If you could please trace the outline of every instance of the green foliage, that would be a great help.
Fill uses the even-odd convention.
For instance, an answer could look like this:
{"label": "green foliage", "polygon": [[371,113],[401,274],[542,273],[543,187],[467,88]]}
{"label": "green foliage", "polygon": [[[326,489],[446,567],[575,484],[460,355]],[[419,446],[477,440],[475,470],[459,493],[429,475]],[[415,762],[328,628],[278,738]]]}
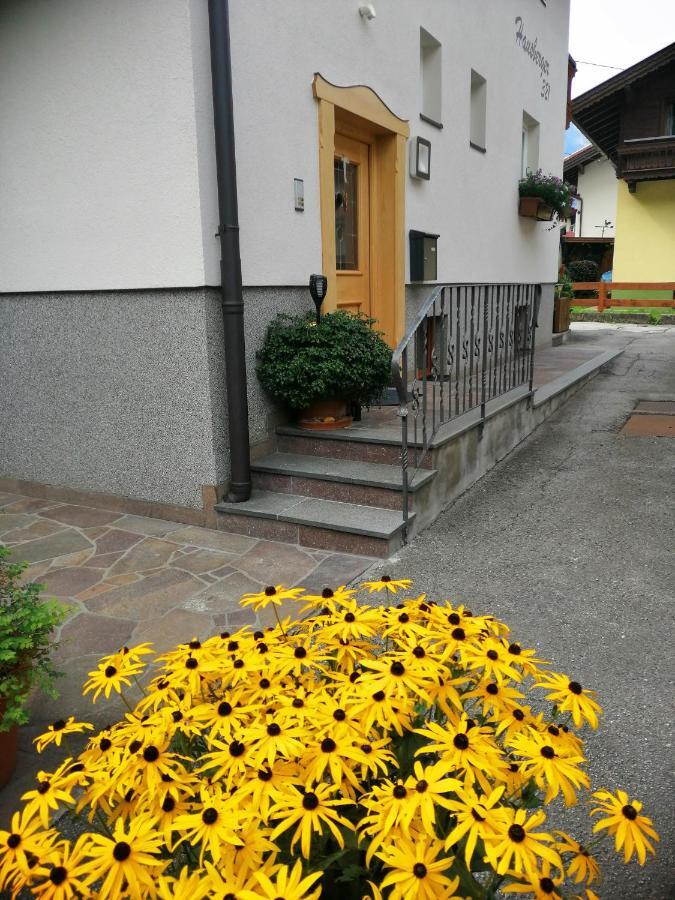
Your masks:
{"label": "green foliage", "polygon": [[569,203],[572,190],[571,186],[558,177],[551,175],[544,175],[540,169],[535,172],[528,171],[527,176],[519,181],[519,197],[539,197],[545,203],[552,207],[557,214],[561,215]]}
{"label": "green foliage", "polygon": [[588,259],[571,261],[567,267],[570,277],[573,282],[597,282],[599,274],[599,266],[597,262]]}
{"label": "green foliage", "polygon": [[257,376],[267,392],[293,410],[300,410],[319,400],[339,399],[367,405],[381,395],[390,379],[391,351],[379,333],[373,329],[374,320],[361,315],[356,316],[343,312],[325,314],[317,326],[312,315],[297,317],[279,316],[269,327],[264,344],[258,355]]}
{"label": "green foliage", "polygon": [[564,269],[562,273],[560,281],[555,285],[555,295],[557,298],[570,299],[574,299],[575,294],[572,285],[572,281],[568,269]]}
{"label": "green foliage", "polygon": [[9,563],[10,550],[0,546],[0,703],[7,705],[0,721],[0,731],[8,730],[15,724],[25,724],[29,718],[26,708],[26,702],[30,693],[37,687],[51,696],[55,696],[53,682],[58,673],[53,668],[49,655],[55,646],[51,639],[53,630],[64,620],[68,608],[52,600],[43,600],[40,596],[43,586],[35,583],[20,584],[19,580],[28,563]]}

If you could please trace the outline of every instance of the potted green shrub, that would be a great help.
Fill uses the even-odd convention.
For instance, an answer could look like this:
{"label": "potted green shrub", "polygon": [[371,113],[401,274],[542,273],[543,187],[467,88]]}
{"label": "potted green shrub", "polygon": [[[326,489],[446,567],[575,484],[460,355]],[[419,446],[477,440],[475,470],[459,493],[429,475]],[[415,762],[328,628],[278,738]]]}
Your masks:
{"label": "potted green shrub", "polygon": [[0,546],[0,789],[8,782],[14,769],[17,751],[18,726],[28,721],[27,701],[33,690],[38,688],[55,697],[53,682],[57,675],[50,660],[50,654],[54,647],[51,634],[64,620],[68,608],[52,600],[43,600],[40,595],[44,586],[34,583],[20,584],[20,577],[29,564],[9,562],[10,550]]}
{"label": "potted green shrub", "polygon": [[574,292],[569,271],[565,266],[561,266],[558,283],[555,285],[554,306],[553,333],[564,333],[569,329],[570,321],[570,306],[571,302],[574,298]]}
{"label": "potted green shrub", "polygon": [[571,186],[556,176],[543,174],[540,169],[535,172],[528,171],[526,176],[519,181],[519,215],[545,221],[564,218],[569,205],[571,193]]}
{"label": "potted green shrub", "polygon": [[390,378],[391,351],[379,332],[373,329],[374,320],[362,315],[353,315],[339,311],[322,316],[318,324],[311,314],[295,317],[279,316],[269,327],[264,344],[258,355],[257,375],[265,390],[297,416],[302,427],[320,429],[346,427],[352,420],[347,414],[347,404],[368,405],[380,397]]}

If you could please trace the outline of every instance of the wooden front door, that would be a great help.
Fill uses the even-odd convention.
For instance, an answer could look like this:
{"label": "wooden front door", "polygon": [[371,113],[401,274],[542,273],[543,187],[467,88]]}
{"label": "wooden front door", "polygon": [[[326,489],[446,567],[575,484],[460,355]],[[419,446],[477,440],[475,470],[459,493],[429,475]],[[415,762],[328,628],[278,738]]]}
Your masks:
{"label": "wooden front door", "polygon": [[353,313],[362,312],[367,315],[372,315],[370,273],[371,263],[370,218],[370,144],[339,134],[335,134],[334,178],[335,204],[335,242],[336,258],[337,308]]}

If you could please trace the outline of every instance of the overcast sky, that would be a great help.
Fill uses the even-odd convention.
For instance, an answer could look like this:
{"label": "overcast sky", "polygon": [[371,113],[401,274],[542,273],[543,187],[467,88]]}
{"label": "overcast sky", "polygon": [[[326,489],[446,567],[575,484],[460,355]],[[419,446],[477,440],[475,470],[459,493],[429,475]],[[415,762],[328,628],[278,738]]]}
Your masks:
{"label": "overcast sky", "polygon": [[[569,51],[579,66],[573,82],[572,96],[577,96],[664,47],[675,40],[675,0],[571,0]],[[586,144],[585,138],[572,126],[566,136],[565,153],[573,152]],[[601,68],[608,65],[616,68]]]}

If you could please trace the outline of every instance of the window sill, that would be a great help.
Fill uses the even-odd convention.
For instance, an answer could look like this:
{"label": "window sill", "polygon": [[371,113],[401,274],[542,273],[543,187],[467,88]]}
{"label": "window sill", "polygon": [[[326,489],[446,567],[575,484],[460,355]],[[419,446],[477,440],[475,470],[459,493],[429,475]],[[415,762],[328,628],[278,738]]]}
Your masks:
{"label": "window sill", "polygon": [[419,116],[421,120],[428,124],[432,125],[432,126],[441,130],[443,129],[443,124],[432,118],[420,112]]}
{"label": "window sill", "polygon": [[469,146],[473,149],[479,152],[484,154],[487,152],[485,147],[483,147],[471,141],[469,141]]}

